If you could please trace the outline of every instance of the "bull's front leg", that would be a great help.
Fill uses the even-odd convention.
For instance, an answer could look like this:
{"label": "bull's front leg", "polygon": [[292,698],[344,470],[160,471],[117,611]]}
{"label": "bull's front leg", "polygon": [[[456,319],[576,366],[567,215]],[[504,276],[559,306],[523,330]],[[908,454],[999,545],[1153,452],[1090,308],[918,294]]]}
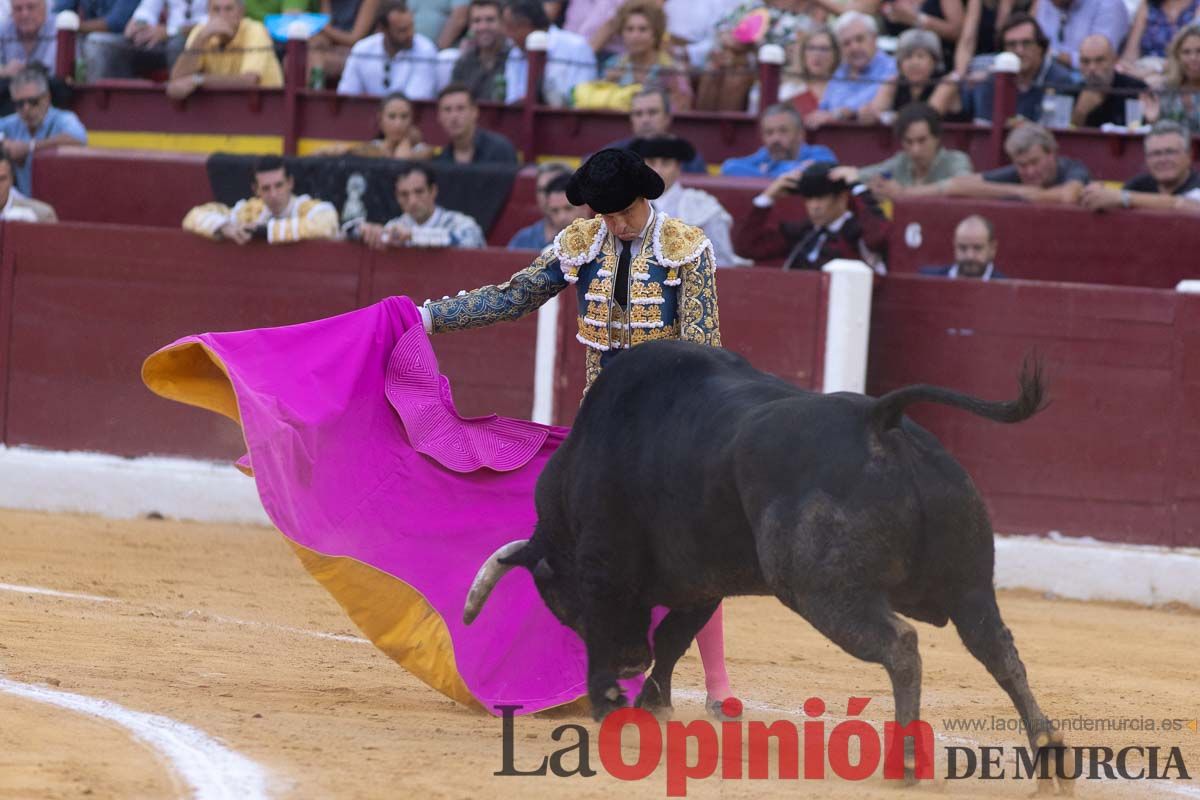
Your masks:
{"label": "bull's front leg", "polygon": [[645,671],[650,665],[650,653],[647,637],[650,619],[649,609],[631,607],[610,602],[593,606],[594,612],[587,615],[585,622],[585,642],[588,658],[588,692],[592,705],[594,719],[600,721],[610,712],[627,705],[627,699],[617,680],[630,677]]}

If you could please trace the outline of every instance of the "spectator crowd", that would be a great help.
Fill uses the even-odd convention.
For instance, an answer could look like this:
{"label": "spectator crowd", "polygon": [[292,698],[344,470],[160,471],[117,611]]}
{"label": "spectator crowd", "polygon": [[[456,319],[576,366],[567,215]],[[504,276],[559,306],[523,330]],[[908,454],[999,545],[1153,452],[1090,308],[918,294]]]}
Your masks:
{"label": "spectator crowd", "polygon": [[[666,189],[654,207],[704,229],[722,267],[769,261],[790,268],[817,268],[834,257],[860,258],[881,273],[886,271],[886,204],[912,197],[947,196],[1075,205],[1100,212],[1131,208],[1200,213],[1200,181],[1192,161],[1192,132],[1200,129],[1200,0],[666,0],[53,0],[13,0],[0,27],[0,68],[11,112],[1,119],[0,193],[5,219],[52,221],[54,210],[36,201],[29,170],[38,148],[87,142],[88,133],[73,112],[54,106],[55,12],[78,15],[79,80],[138,77],[162,80],[167,96],[179,101],[201,90],[282,86],[282,40],[289,25],[308,25],[307,59],[312,87],[378,98],[377,136],[361,143],[328,146],[320,154],[394,158],[405,162],[392,188],[401,214],[392,219],[350,224],[327,200],[297,193],[288,165],[277,157],[259,162],[249,196],[230,208],[213,202],[192,210],[183,227],[203,236],[243,244],[257,237],[272,243],[350,236],[370,247],[482,247],[485,234],[476,219],[438,204],[438,165],[517,165],[520,155],[511,141],[481,123],[481,104],[516,103],[526,97],[530,47],[545,50],[547,62],[537,100],[556,107],[620,109],[629,114],[630,135],[610,145],[634,151],[662,177]],[[758,114],[759,142],[713,168],[722,176],[765,179],[749,214],[737,221],[714,195],[689,184],[689,176],[710,170],[699,148],[671,130],[679,111],[743,112]],[[1145,171],[1116,186],[1095,180],[1087,165],[1059,154],[1054,130],[1071,126],[1145,131]],[[1003,60],[1016,67],[1017,103],[1005,144],[1008,166],[977,172],[968,154],[942,146],[944,122],[989,122],[996,85],[991,66]],[[536,201],[540,215],[513,237],[510,247],[541,249],[583,212],[564,199],[569,164],[553,162],[538,167]],[[899,150],[877,164],[845,164],[834,132],[815,145],[807,138],[825,126],[851,123],[891,126]],[[954,243],[966,255],[937,274],[997,278],[994,227],[982,216],[964,219]],[[778,101],[760,111],[757,60],[763,45],[777,45],[786,61]],[[427,143],[415,122],[414,101],[432,101],[441,140]],[[788,195],[799,195],[807,212],[802,222],[778,217],[776,205]]]}

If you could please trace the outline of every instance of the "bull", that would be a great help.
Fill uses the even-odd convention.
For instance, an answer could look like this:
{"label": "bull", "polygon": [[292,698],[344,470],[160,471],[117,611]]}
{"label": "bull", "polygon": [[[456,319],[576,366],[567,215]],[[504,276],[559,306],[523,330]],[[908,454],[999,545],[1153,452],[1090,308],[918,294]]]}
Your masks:
{"label": "bull", "polygon": [[[1000,616],[993,585],[994,539],[988,512],[969,476],[933,435],[903,415],[914,403],[940,403],[1001,423],[1021,423],[1042,409],[1046,390],[1040,364],[1027,360],[1019,375],[1019,396],[1011,402],[991,402],[927,384],[901,388],[877,399],[853,393],[815,394],[760,371],[731,351],[676,340],[645,344],[622,355],[602,372],[582,404],[571,432],[543,470],[536,487],[537,526],[531,538],[502,546],[481,568],[465,602],[464,621],[471,624],[499,579],[517,565],[531,570],[538,592],[557,619],[577,632],[587,647],[587,691],[597,720],[627,703],[617,681],[653,668],[635,702],[659,715],[670,714],[673,668],[724,596],[773,595],[852,656],[884,666],[893,686],[896,722],[902,727],[918,719],[922,668],[916,629],[900,615],[942,627],[952,620],[965,647],[981,662],[1013,701],[1038,755],[1049,758],[1064,742],[1035,700],[1010,632]],[[654,605],[671,609],[654,632],[652,652],[646,634]],[[906,740],[906,775],[912,777],[912,739]]]}

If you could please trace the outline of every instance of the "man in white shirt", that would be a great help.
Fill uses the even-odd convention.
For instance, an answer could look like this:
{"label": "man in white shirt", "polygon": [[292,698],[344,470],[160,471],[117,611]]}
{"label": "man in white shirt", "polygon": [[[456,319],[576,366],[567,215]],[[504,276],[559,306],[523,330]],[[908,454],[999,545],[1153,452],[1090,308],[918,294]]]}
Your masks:
{"label": "man in white shirt", "polygon": [[577,84],[597,79],[596,57],[587,41],[581,36],[551,25],[540,0],[509,0],[502,13],[507,34],[514,44],[509,53],[505,68],[506,104],[524,100],[528,74],[528,61],[524,50],[528,35],[536,31],[546,32],[547,37],[547,62],[541,88],[541,100],[549,105],[559,107],[567,105],[571,91]]}
{"label": "man in white shirt", "polygon": [[15,171],[13,163],[7,156],[0,156],[0,220],[31,222],[57,222],[57,217],[53,208],[47,204],[24,196],[14,187]]}
{"label": "man in white shirt", "polygon": [[411,100],[431,100],[436,94],[436,76],[437,48],[431,40],[415,32],[414,17],[404,0],[383,0],[380,6],[377,26],[379,31],[361,40],[352,47],[337,88],[338,94],[383,96],[395,92],[402,92]]}
{"label": "man in white shirt", "polygon": [[482,229],[474,219],[463,213],[446,209],[436,205],[437,191],[435,174],[427,166],[413,163],[404,168],[396,179],[396,198],[403,214],[383,224],[363,223],[360,229],[362,241],[374,250],[402,246],[480,248],[486,246]]}
{"label": "man in white shirt", "polygon": [[[206,24],[208,17],[207,0],[141,0],[123,32],[93,32],[87,37],[85,45],[88,59],[89,77],[130,78],[147,75],[157,70],[171,68],[184,49],[188,34],[198,25]],[[165,5],[166,23],[162,22]]]}
{"label": "man in white shirt", "polygon": [[730,232],[732,216],[713,195],[698,189],[684,187],[679,181],[683,165],[696,158],[695,148],[685,139],[666,136],[647,138],[634,138],[627,148],[639,155],[663,180],[665,187],[663,194],[650,202],[654,208],[689,225],[701,228],[713,245],[716,267],[745,266],[752,265],[752,261],[737,256],[733,249]]}

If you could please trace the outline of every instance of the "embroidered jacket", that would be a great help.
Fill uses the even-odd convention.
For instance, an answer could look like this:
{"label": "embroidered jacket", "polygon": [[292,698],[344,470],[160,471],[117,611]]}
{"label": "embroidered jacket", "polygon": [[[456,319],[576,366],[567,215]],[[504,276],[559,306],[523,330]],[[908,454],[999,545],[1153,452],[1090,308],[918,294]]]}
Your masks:
{"label": "embroidered jacket", "polygon": [[487,286],[450,298],[426,302],[433,333],[485,326],[501,320],[516,319],[534,310],[571,284],[577,289],[579,310],[577,339],[587,346],[587,386],[618,351],[657,339],[681,339],[717,346],[721,345],[712,246],[701,230],[656,211],[639,251],[631,255],[627,309],[614,302],[614,282],[618,267],[619,247],[600,217],[573,222],[556,237],[553,244],[528,267],[498,286]]}
{"label": "embroidered jacket", "polygon": [[293,196],[283,213],[275,217],[258,197],[241,200],[231,208],[215,202],[195,207],[186,216],[182,224],[184,229],[211,239],[220,238],[220,230],[227,222],[237,222],[250,227],[266,225],[268,243],[285,243],[311,239],[334,239],[338,233],[338,214],[333,205],[302,194]]}

